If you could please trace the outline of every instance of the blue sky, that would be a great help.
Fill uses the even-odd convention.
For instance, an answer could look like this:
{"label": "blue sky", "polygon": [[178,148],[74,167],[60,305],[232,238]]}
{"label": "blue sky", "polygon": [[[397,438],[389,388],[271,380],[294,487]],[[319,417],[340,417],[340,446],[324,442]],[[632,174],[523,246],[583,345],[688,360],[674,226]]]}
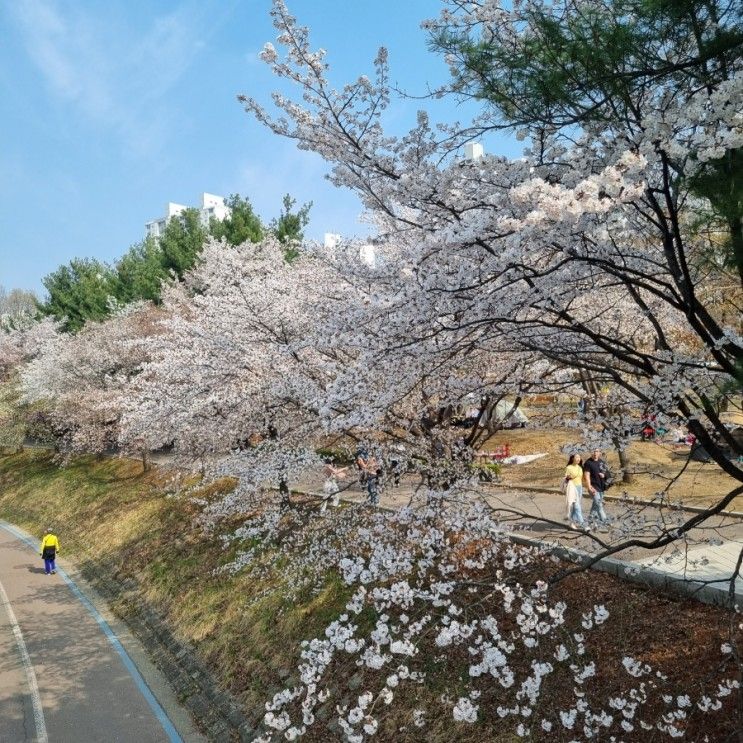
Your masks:
{"label": "blue sky", "polygon": [[[75,256],[92,256],[111,262],[143,236],[145,221],[162,215],[167,200],[194,205],[203,191],[225,195],[236,192],[249,197],[265,221],[278,214],[282,195],[288,192],[301,202],[314,201],[308,236],[320,239],[323,233],[364,234],[365,226],[357,221],[362,208],[352,193],[335,189],[322,178],[327,168],[318,156],[296,150],[291,142],[277,138],[245,114],[235,97],[242,92],[267,103],[277,82],[257,56],[264,43],[277,36],[269,18],[270,0],[201,0],[197,2],[160,2],[57,0],[17,0],[0,6],[0,86],[0,117],[4,133],[0,159],[0,285],[42,291],[41,278]],[[332,80],[339,85],[373,69],[371,63],[380,44],[389,47],[392,79],[414,94],[446,79],[446,65],[428,50],[419,22],[437,13],[439,4],[433,0],[350,0],[289,0],[289,8],[311,31],[312,45],[327,48]],[[416,109],[426,104],[407,100],[394,103],[389,119],[400,133],[414,123]],[[445,106],[439,118],[467,120],[468,107],[457,111],[453,104]],[[518,154],[517,144],[505,138],[494,146],[503,154]]]}

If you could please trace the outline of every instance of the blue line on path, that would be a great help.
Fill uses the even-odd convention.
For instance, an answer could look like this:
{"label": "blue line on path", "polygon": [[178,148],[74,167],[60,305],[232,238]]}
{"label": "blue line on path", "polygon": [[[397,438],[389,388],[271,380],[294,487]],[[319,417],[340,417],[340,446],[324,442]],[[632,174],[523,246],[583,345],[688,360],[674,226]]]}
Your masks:
{"label": "blue line on path", "polygon": [[[174,726],[146,683],[136,666],[108,624],[95,607],[82,593],[71,578],[66,574],[64,570],[58,567],[57,572],[67,584],[75,595],[102,629],[107,638],[119,655],[124,665],[160,723],[169,739],[170,743],[184,743]],[[0,519],[0,526],[27,545],[36,552],[37,547],[34,541],[12,525]]]}

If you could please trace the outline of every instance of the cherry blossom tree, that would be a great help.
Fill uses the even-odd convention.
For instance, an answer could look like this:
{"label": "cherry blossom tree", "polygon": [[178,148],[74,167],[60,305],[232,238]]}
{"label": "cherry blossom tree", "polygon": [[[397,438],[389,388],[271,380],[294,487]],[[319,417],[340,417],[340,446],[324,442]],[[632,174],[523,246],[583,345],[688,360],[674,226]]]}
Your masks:
{"label": "cherry blossom tree", "polygon": [[[311,47],[308,30],[297,23],[281,0],[275,0],[272,13],[281,51],[267,43],[262,56],[278,76],[296,84],[297,95],[274,93],[276,116],[251,97],[240,97],[249,112],[276,133],[323,157],[330,164],[330,181],[357,192],[379,232],[379,257],[369,281],[375,288],[350,318],[334,317],[337,336],[359,350],[358,367],[332,379],[327,407],[342,399],[347,411],[335,423],[374,427],[404,401],[432,420],[462,393],[490,382],[488,351],[512,363],[513,375],[492,391],[544,390],[576,382],[594,397],[585,426],[586,437],[602,430],[622,449],[629,410],[673,419],[687,425],[723,471],[743,483],[743,470],[724,450],[742,453],[717,413],[717,401],[738,389],[743,346],[739,311],[742,286],[735,261],[716,259],[715,241],[721,233],[736,256],[736,214],[724,213],[708,175],[737,161],[743,140],[740,106],[743,82],[732,6],[707,2],[694,19],[696,27],[675,46],[657,32],[661,26],[631,16],[643,9],[626,2],[615,16],[611,4],[522,2],[506,8],[495,2],[447,2],[440,18],[426,24],[452,64],[453,80],[434,95],[470,95],[484,101],[482,115],[469,124],[433,125],[424,111],[406,136],[392,137],[383,126],[392,93],[385,49],[377,55],[373,80],[365,76],[337,90],[329,82],[325,51]],[[616,76],[602,89],[598,73],[577,94],[584,116],[549,102],[549,86],[538,82],[550,57],[564,59],[550,45],[549,28],[584,34],[594,13],[611,31],[636,24],[656,65],[637,70],[632,54],[611,59]],[[314,723],[313,711],[323,674],[336,649],[352,653],[379,645],[386,626],[359,644],[343,627],[357,606],[351,601],[348,614],[305,648],[306,687],[283,691],[267,707],[266,725],[292,740]],[[663,525],[651,539],[628,538],[609,543],[594,535],[595,560],[631,546],[657,548],[671,543],[724,507],[743,491],[739,485],[705,512]],[[527,148],[518,161],[492,155],[470,160],[460,158],[464,145],[500,127],[516,127]],[[378,728],[368,710],[389,697],[390,686],[360,695],[355,709],[338,709],[347,740],[363,740]],[[665,715],[656,728],[673,737],[682,735],[685,697],[678,711]],[[461,697],[452,710],[455,720],[473,722],[477,717],[477,696]],[[612,713],[593,708],[583,736],[594,737]],[[562,727],[572,729],[583,704],[561,716]],[[491,60],[510,56],[524,64],[501,68]],[[530,69],[531,51],[543,41],[546,51]],[[636,689],[614,699],[618,710],[637,695]],[[627,657],[628,674],[650,673]],[[568,71],[561,79],[565,87],[582,79]],[[521,706],[502,705],[504,715],[523,713]],[[627,735],[636,723],[623,715],[622,729]],[[717,288],[723,281],[731,290],[720,302]],[[405,655],[408,637],[404,635],[395,645]],[[577,689],[583,682],[579,665],[575,665]],[[535,734],[521,724],[518,735]],[[377,615],[390,605],[375,605]]]}
{"label": "cherry blossom tree", "polygon": [[5,330],[21,329],[26,328],[33,324],[38,314],[38,300],[33,292],[15,288],[8,291],[0,284],[0,329]]}
{"label": "cherry blossom tree", "polygon": [[[269,43],[262,54],[278,76],[297,83],[301,100],[277,93],[272,97],[282,115],[274,117],[254,99],[242,97],[248,111],[279,135],[294,139],[300,148],[317,152],[331,164],[331,181],[359,193],[384,242],[391,245],[386,272],[397,274],[396,305],[386,309],[387,332],[367,355],[393,359],[398,348],[427,361],[419,376],[436,367],[426,348],[434,344],[451,359],[474,348],[507,347],[579,373],[594,384],[611,387],[615,408],[627,407],[673,417],[684,422],[725,472],[743,482],[742,469],[724,454],[722,443],[738,451],[714,404],[735,379],[743,350],[739,326],[706,299],[724,269],[705,260],[710,235],[696,226],[705,199],[691,185],[696,174],[743,143],[738,101],[743,79],[736,56],[690,56],[687,47],[666,50],[674,76],[646,76],[619,117],[608,100],[602,104],[605,115],[580,121],[505,120],[505,126],[519,126],[529,145],[522,159],[511,161],[493,155],[470,161],[457,158],[464,144],[485,134],[508,114],[494,103],[469,125],[432,126],[424,112],[406,137],[391,137],[383,129],[383,116],[391,97],[385,49],[376,57],[374,81],[364,76],[336,91],[328,81],[324,50],[312,50],[308,35],[279,0],[272,11],[283,56]],[[578,4],[522,3],[507,11],[494,3],[453,3],[430,26],[434,31],[450,24],[480,35],[504,53],[524,51],[544,31],[536,20],[579,13]],[[699,19],[707,34],[733,21],[722,8]],[[544,369],[525,366],[520,381],[540,381]],[[616,439],[624,434],[609,416],[601,421]],[[737,487],[714,507],[719,511],[742,491]],[[702,74],[706,84],[693,83]],[[732,289],[739,297],[740,281]]]}
{"label": "cherry blossom tree", "polygon": [[34,427],[33,423],[37,412],[22,402],[23,395],[20,380],[20,373],[24,365],[36,358],[51,338],[55,337],[58,331],[57,325],[50,319],[45,319],[39,322],[32,322],[27,315],[24,322],[15,322],[13,326],[0,331],[0,446],[9,447],[16,449],[22,447],[24,441]]}
{"label": "cherry blossom tree", "polygon": [[[46,331],[33,356],[20,370],[22,401],[27,404],[42,404],[48,415],[58,449],[66,456],[75,453],[102,453],[117,447],[122,392],[146,360],[137,341],[143,335],[151,336],[157,333],[153,320],[157,313],[149,304],[136,303],[117,311],[112,317],[101,322],[89,322],[74,336],[46,321],[41,325]],[[143,460],[147,467],[146,452]]]}
{"label": "cherry blossom tree", "polygon": [[0,333],[0,377],[3,381],[6,380],[12,369],[16,367],[23,357],[22,348],[22,333],[15,331]]}
{"label": "cherry blossom tree", "polygon": [[242,492],[252,492],[267,480],[279,484],[286,499],[289,485],[309,464],[319,462],[312,445],[323,427],[315,401],[321,398],[334,364],[341,351],[317,346],[312,340],[314,327],[346,300],[327,265],[315,255],[303,252],[290,262],[285,259],[286,246],[271,236],[259,244],[234,247],[215,241],[206,244],[200,264],[187,275],[183,284],[171,286],[163,295],[164,311],[159,335],[143,341],[144,353],[151,359],[131,385],[127,397],[122,436],[123,442],[138,442],[151,450],[172,445],[176,455],[190,461],[201,460],[223,473],[240,476]]}
{"label": "cherry blossom tree", "polygon": [[[430,479],[436,469],[449,468],[459,458],[459,476],[472,476],[468,464],[473,453],[502,421],[494,413],[499,402],[505,398],[517,400],[529,390],[543,390],[556,381],[556,367],[513,343],[505,336],[484,337],[477,328],[464,328],[456,334],[445,328],[449,317],[425,314],[432,310],[407,260],[410,245],[390,242],[375,246],[375,266],[348,260],[345,251],[338,256],[328,255],[327,260],[334,262],[336,274],[355,301],[348,300],[344,313],[331,316],[328,322],[318,328],[318,343],[339,346],[352,354],[354,364],[337,365],[330,383],[323,391],[322,407],[328,430],[363,437],[364,432],[377,432],[380,444],[405,447],[416,468],[426,472]],[[469,416],[470,428],[452,427],[454,421]],[[439,482],[451,482],[452,471],[439,478]]]}

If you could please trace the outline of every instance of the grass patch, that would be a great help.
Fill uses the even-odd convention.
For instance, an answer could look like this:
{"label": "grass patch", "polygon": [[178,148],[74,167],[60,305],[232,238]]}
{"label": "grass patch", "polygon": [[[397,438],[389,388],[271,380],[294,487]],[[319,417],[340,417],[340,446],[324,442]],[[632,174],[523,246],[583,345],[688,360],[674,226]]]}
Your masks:
{"label": "grass patch", "polygon": [[[60,536],[63,557],[69,557],[87,573],[104,571],[122,580],[131,579],[137,582],[140,599],[158,608],[179,640],[192,643],[226,688],[238,695],[253,718],[281,682],[278,671],[285,673],[296,668],[298,643],[318,632],[342,609],[350,593],[338,578],[332,576],[317,594],[309,592],[290,602],[283,598],[281,568],[287,557],[277,553],[263,556],[273,567],[262,580],[215,572],[234,557],[238,544],[223,548],[219,533],[207,534],[194,521],[200,510],[190,498],[210,501],[235,486],[228,478],[190,491],[188,497],[167,497],[167,478],[156,470],[143,474],[140,462],[123,459],[78,458],[65,467],[58,467],[49,451],[28,451],[0,456],[0,516],[40,537],[47,526],[53,526]],[[126,606],[113,607],[125,615]]]}
{"label": "grass patch", "polygon": [[[169,479],[156,470],[143,474],[139,462],[84,457],[60,469],[49,452],[28,451],[0,457],[0,516],[40,536],[46,526],[55,526],[62,543],[62,555],[71,557],[83,570],[136,583],[135,600],[153,605],[163,615],[176,638],[192,644],[223,685],[242,700],[247,714],[255,723],[262,718],[265,701],[296,680],[300,641],[321,636],[326,626],[342,612],[353,591],[333,572],[299,589],[293,583],[297,574],[286,568],[290,558],[279,547],[248,540],[224,544],[219,533],[206,533],[197,522],[202,503],[229,491],[233,482],[226,480],[176,496],[168,495]],[[721,675],[720,646],[727,637],[730,618],[724,611],[653,593],[602,574],[585,572],[557,585],[553,596],[571,607],[574,623],[596,604],[605,604],[611,620],[594,633],[585,660],[609,661],[609,671],[591,681],[591,690],[606,699],[622,682],[621,658],[628,653],[666,674],[676,693],[699,690],[701,681]],[[394,705],[380,712],[379,740],[400,742],[469,743],[484,741],[503,743],[519,739],[495,715],[499,700],[497,683],[484,687],[479,720],[475,725],[456,724],[440,700],[443,695],[452,700],[465,693],[470,659],[465,648],[443,658],[431,634],[422,639],[416,667],[426,672],[426,684],[400,685]],[[327,676],[335,692],[322,714],[330,721],[337,703],[351,700],[366,687],[380,686],[368,669],[359,669],[353,656],[339,656]],[[562,670],[547,679],[540,712],[553,714],[571,703],[572,679]],[[732,713],[690,721],[689,739],[701,740],[700,730],[719,741],[731,733]],[[257,572],[231,574],[220,570],[241,548],[258,547],[262,569]],[[497,612],[498,596],[470,607],[466,588],[455,599],[468,612]],[[317,743],[342,739],[321,721],[303,739]],[[364,637],[379,618],[369,605],[354,619]],[[425,729],[414,726],[413,709],[429,711]],[[527,586],[545,571],[535,564],[523,578]],[[559,729],[549,740],[570,741],[572,734]],[[113,605],[126,619],[127,607],[121,600]],[[474,555],[462,548],[461,562]],[[628,735],[625,740],[649,740]],[[313,508],[309,501],[298,508]],[[487,565],[484,573],[499,566]]]}

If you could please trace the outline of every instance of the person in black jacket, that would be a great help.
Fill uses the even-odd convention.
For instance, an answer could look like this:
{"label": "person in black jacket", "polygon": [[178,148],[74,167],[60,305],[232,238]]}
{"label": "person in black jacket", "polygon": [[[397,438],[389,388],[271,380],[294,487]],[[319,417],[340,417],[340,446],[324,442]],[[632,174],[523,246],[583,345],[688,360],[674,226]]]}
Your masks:
{"label": "person in black jacket", "polygon": [[586,460],[583,466],[584,470],[584,485],[593,500],[589,514],[589,520],[597,520],[603,525],[609,524],[609,519],[604,508],[604,494],[610,479],[610,472],[607,463],[603,460],[599,449],[594,449],[591,457]]}
{"label": "person in black jacket", "polygon": [[376,457],[365,448],[361,447],[357,453],[356,464],[360,474],[359,480],[361,484],[366,486],[368,497],[368,503],[373,506],[379,505],[379,490],[378,490],[380,470]]}

